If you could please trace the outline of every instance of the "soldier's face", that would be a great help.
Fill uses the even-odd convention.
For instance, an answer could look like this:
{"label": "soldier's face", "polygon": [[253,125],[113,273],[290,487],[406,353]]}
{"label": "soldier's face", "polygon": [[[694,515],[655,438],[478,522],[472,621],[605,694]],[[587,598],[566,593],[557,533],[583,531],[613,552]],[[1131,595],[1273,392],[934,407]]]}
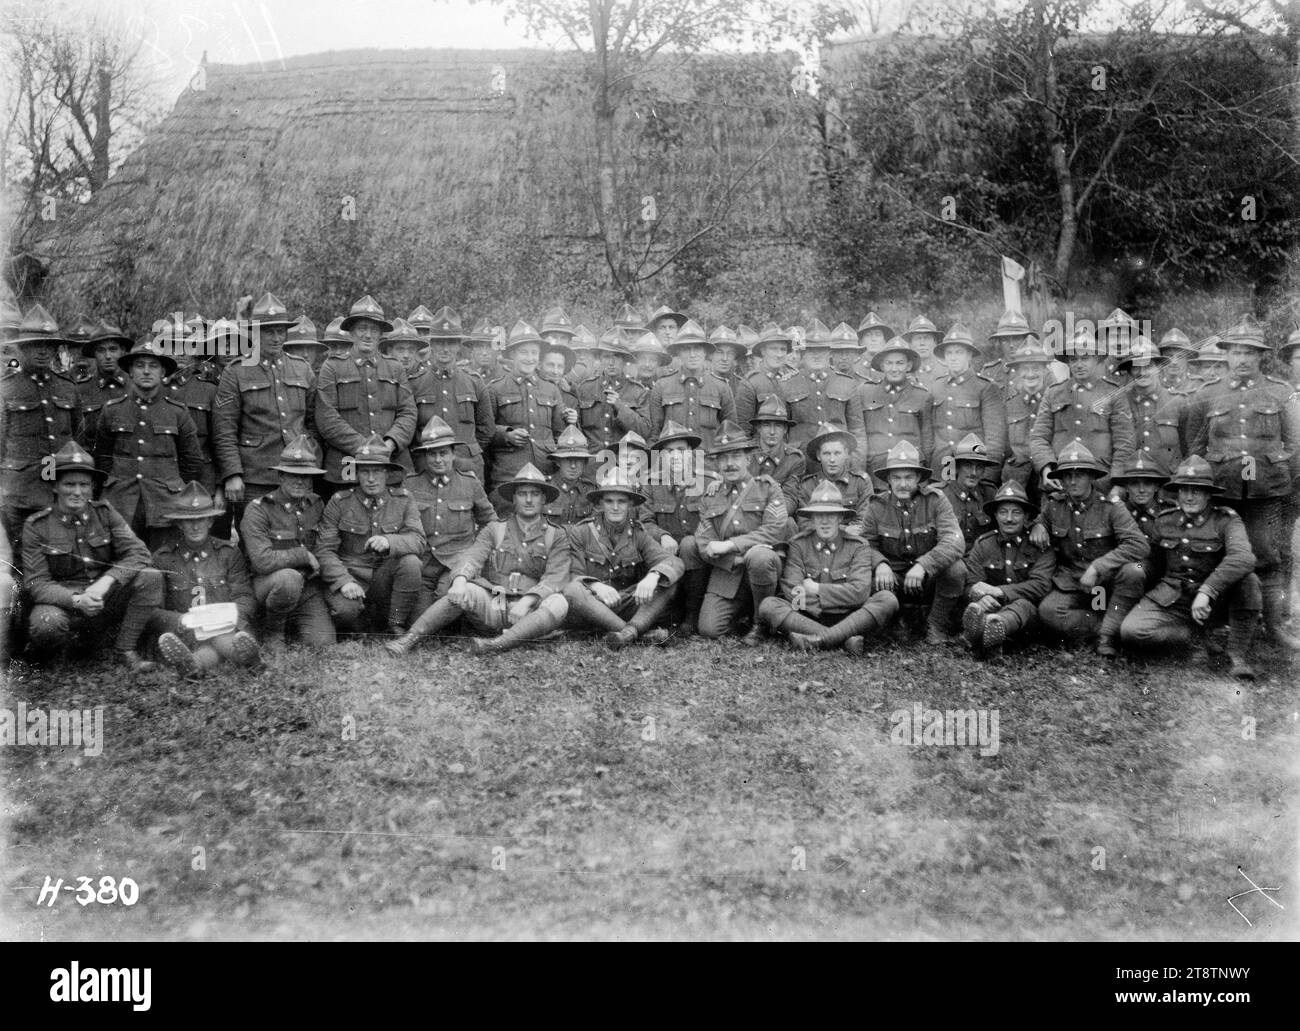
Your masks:
{"label": "soldier's face", "polygon": [[900,384],[905,381],[910,367],[910,361],[905,355],[889,355],[881,360],[881,369],[887,382],[891,384]]}
{"label": "soldier's face", "polygon": [[1029,336],[1023,335],[1009,336],[997,338],[996,341],[1000,346],[1000,353],[1005,355],[1012,354],[1027,342]]}
{"label": "soldier's face", "polygon": [[1080,501],[1086,498],[1091,492],[1094,478],[1093,474],[1087,471],[1078,469],[1072,469],[1060,474],[1058,478],[1062,484],[1068,496],[1073,500]]}
{"label": "soldier's face", "polygon": [[556,462],[561,478],[567,481],[575,481],[579,479],[585,467],[586,460],[579,458],[558,458]]}
{"label": "soldier's face", "polygon": [[623,372],[624,362],[622,355],[608,352],[600,352],[600,365],[603,376],[614,378],[620,378]]}
{"label": "soldier's face", "polygon": [[683,371],[691,374],[698,375],[704,370],[708,353],[705,346],[697,344],[690,344],[676,348],[676,356]]}
{"label": "soldier's face", "polygon": [[442,339],[430,341],[430,355],[433,362],[439,369],[450,369],[455,363],[459,350],[459,344],[456,340]]}
{"label": "soldier's face", "polygon": [[900,470],[891,470],[888,474],[888,482],[891,493],[899,500],[905,502],[915,496],[919,487],[920,475],[916,471]]}
{"label": "soldier's face", "polygon": [[450,445],[431,449],[425,452],[425,467],[432,475],[439,476],[449,475],[454,467],[454,449]]}
{"label": "soldier's face", "polygon": [[209,537],[214,521],[210,516],[199,519],[184,519],[177,522],[182,536],[185,542],[193,547],[199,546]]}
{"label": "soldier's face", "polygon": [[51,368],[57,349],[55,344],[47,342],[38,342],[24,345],[20,348],[20,362],[25,369],[42,371]]}
{"label": "soldier's face", "polygon": [[971,368],[972,353],[964,346],[951,345],[943,348],[939,356],[951,376],[958,376],[964,374]]}
{"label": "soldier's face", "polygon": [[773,421],[762,421],[757,424],[757,436],[764,449],[769,452],[773,451],[782,444],[786,437],[787,428],[785,423]]}
{"label": "soldier's face", "polygon": [[783,367],[786,356],[789,352],[789,347],[783,343],[767,343],[760,345],[758,352],[762,363],[762,367],[770,372],[778,370]]}
{"label": "soldier's face", "polygon": [[541,514],[545,501],[545,494],[541,488],[529,486],[525,486],[517,489],[514,494],[513,505],[515,513],[523,519],[532,519],[537,517]]}
{"label": "soldier's face", "polygon": [[93,478],[88,472],[75,471],[65,473],[59,476],[54,487],[58,509],[69,514],[79,514],[87,508],[93,495]]}
{"label": "soldier's face", "polygon": [[730,451],[719,456],[718,463],[719,469],[724,481],[730,484],[743,481],[749,475],[750,461],[750,453],[743,451]]}
{"label": "soldier's face", "polygon": [[935,334],[923,333],[914,334],[910,339],[912,347],[923,359],[930,358],[933,354],[934,348],[938,338]]}
{"label": "soldier's face", "polygon": [[640,483],[649,458],[639,447],[631,446],[620,443],[619,448],[619,466],[630,480]]}
{"label": "soldier's face", "polygon": [[849,375],[858,356],[857,352],[845,348],[831,351],[831,363],[834,370],[843,375]]}
{"label": "soldier's face", "polygon": [[818,539],[824,541],[831,541],[836,539],[839,535],[842,522],[842,518],[839,514],[831,513],[813,513],[812,518],[813,528]]}
{"label": "soldier's face", "polygon": [[104,342],[96,345],[94,352],[94,357],[100,373],[104,375],[109,375],[115,372],[118,366],[118,361],[123,352],[121,345],[115,342]]}
{"label": "soldier's face", "polygon": [[1018,535],[1023,531],[1026,521],[1027,513],[1020,504],[1003,502],[996,507],[994,514],[999,530],[1004,534],[1010,536]]}
{"label": "soldier's face", "polygon": [[668,483],[675,486],[685,484],[689,478],[690,449],[685,441],[673,441],[660,448],[661,460],[668,473]]}
{"label": "soldier's face", "polygon": [[656,354],[643,352],[636,355],[636,368],[639,377],[643,379],[652,379],[658,376],[659,360]]}
{"label": "soldier's face", "polygon": [[1212,493],[1199,487],[1179,487],[1177,491],[1178,505],[1185,515],[1192,516],[1198,515],[1208,507]]}
{"label": "soldier's face", "polygon": [[408,372],[413,368],[418,359],[419,343],[405,341],[390,343],[388,354],[399,361]]}
{"label": "soldier's face", "polygon": [[1186,359],[1181,357],[1173,357],[1160,367],[1160,377],[1166,387],[1179,387],[1186,381],[1188,374],[1188,365]]}
{"label": "soldier's face", "polygon": [[823,347],[806,347],[803,354],[803,366],[810,371],[821,371],[829,367],[830,357],[830,349]]}
{"label": "soldier's face", "polygon": [[496,363],[495,353],[489,341],[474,345],[472,352],[472,360],[479,369],[486,371],[490,371]]}
{"label": "soldier's face", "polygon": [[382,324],[369,319],[361,319],[352,326],[351,332],[354,342],[354,352],[359,356],[365,357],[373,355],[377,350],[383,331]]}
{"label": "soldier's face", "polygon": [[870,329],[859,335],[859,344],[870,353],[874,353],[884,346],[885,342],[885,334],[883,330],[877,329]]}
{"label": "soldier's face", "polygon": [[981,478],[982,467],[980,463],[965,461],[958,461],[955,467],[955,475],[957,482],[963,489],[970,490],[976,488]]}
{"label": "soldier's face", "polygon": [[160,385],[163,372],[163,365],[158,359],[151,357],[141,357],[134,360],[130,367],[130,377],[133,384],[142,391],[152,390]]}
{"label": "soldier's face", "polygon": [[257,328],[256,341],[261,350],[270,357],[276,357],[281,351],[287,339],[288,328],[284,326],[263,326]]}
{"label": "soldier's face", "polygon": [[629,518],[631,500],[629,495],[619,492],[607,493],[601,497],[601,508],[605,520],[612,525],[620,525]]}
{"label": "soldier's face", "polygon": [[1069,355],[1066,360],[1072,377],[1077,381],[1084,382],[1090,381],[1096,378],[1102,364],[1102,359],[1088,355]]}
{"label": "soldier's face", "polygon": [[563,377],[565,369],[565,359],[561,353],[553,351],[548,353],[542,358],[540,368],[541,375],[549,381],[556,382]]}
{"label": "soldier's face", "polygon": [[721,376],[729,374],[733,369],[735,360],[733,349],[724,346],[715,351],[712,357],[712,368],[715,373]]}
{"label": "soldier's face", "polygon": [[1129,375],[1133,383],[1146,392],[1155,387],[1158,381],[1158,366],[1153,362],[1148,361],[1142,364],[1134,363],[1129,366]]}
{"label": "soldier's face", "polygon": [[1019,384],[1019,388],[1026,393],[1031,394],[1041,392],[1045,383],[1047,366],[1037,363],[1027,363],[1016,367]]}
{"label": "soldier's face", "polygon": [[1233,344],[1227,350],[1228,367],[1233,376],[1247,378],[1258,375],[1261,362],[1261,351],[1245,345]]}
{"label": "soldier's face", "polygon": [[382,492],[386,485],[387,475],[386,467],[366,465],[359,465],[355,468],[358,484],[363,494],[371,497],[376,496]]}
{"label": "soldier's face", "polygon": [[652,330],[661,344],[666,348],[675,340],[678,332],[678,326],[675,318],[663,317],[656,321]]}
{"label": "soldier's face", "polygon": [[537,369],[540,358],[540,349],[538,345],[530,343],[520,345],[513,349],[511,357],[513,369],[516,375],[530,375]]}
{"label": "soldier's face", "polygon": [[842,441],[831,440],[822,444],[817,453],[824,474],[829,478],[834,478],[843,475],[847,467],[849,454],[848,449]]}
{"label": "soldier's face", "polygon": [[298,500],[304,497],[312,490],[312,480],[311,476],[294,473],[282,473],[280,475],[280,484],[285,495],[292,500]]}
{"label": "soldier's face", "polygon": [[1159,488],[1159,481],[1146,479],[1129,480],[1125,485],[1130,501],[1138,505],[1145,506],[1150,505],[1155,498]]}
{"label": "soldier's face", "polygon": [[584,378],[597,367],[598,360],[596,352],[592,349],[584,348],[578,349],[574,348],[575,354],[574,371]]}

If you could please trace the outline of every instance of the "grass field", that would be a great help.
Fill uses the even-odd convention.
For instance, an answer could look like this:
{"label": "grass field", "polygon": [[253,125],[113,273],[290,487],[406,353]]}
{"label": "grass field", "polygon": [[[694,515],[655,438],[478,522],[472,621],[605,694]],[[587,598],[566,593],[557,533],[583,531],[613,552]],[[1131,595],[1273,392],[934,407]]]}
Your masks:
{"label": "grass field", "polygon": [[[5,706],[104,707],[104,752],[21,746],[0,749],[6,789],[5,937],[26,939],[659,938],[1279,939],[1295,936],[1300,690],[1293,668],[1268,647],[1255,654],[1261,678],[1245,686],[1176,658],[1159,664],[1114,663],[1039,647],[990,669],[960,651],[884,645],[862,660],[692,640],[611,653],[595,642],[569,640],[480,661],[452,641],[399,660],[357,641],[324,654],[293,650],[261,672],[179,684],[166,672],[132,676],[93,662],[50,675],[15,663]],[[996,709],[997,747],[898,743],[896,711]],[[80,877],[131,877],[141,888],[136,905],[78,905],[70,886]],[[37,902],[46,877],[69,884],[52,907]],[[1237,867],[1287,908],[1281,911],[1258,892],[1227,902],[1250,887]]]}

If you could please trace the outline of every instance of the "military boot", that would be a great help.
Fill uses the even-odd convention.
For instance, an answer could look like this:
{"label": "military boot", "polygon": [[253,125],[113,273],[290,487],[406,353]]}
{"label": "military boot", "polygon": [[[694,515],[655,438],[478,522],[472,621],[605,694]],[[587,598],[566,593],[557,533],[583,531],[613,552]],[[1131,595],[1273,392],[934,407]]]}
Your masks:
{"label": "military boot", "polygon": [[538,639],[558,628],[561,622],[548,609],[538,608],[528,614],[496,638],[475,638],[471,644],[472,653],[477,656],[499,653],[507,651],[525,642]]}
{"label": "military boot", "polygon": [[1263,587],[1263,616],[1266,629],[1266,638],[1272,643],[1288,651],[1300,652],[1300,639],[1287,631],[1284,625],[1284,592],[1281,584],[1268,584]]}
{"label": "military boot", "polygon": [[444,597],[428,607],[413,624],[407,632],[385,644],[386,651],[395,656],[402,656],[408,653],[426,636],[451,625],[461,614],[461,610]]}
{"label": "military boot", "polygon": [[1250,652],[1257,621],[1257,613],[1250,611],[1231,613],[1229,619],[1229,638],[1227,654],[1231,664],[1230,675],[1242,679],[1254,679],[1256,673],[1245,658]]}

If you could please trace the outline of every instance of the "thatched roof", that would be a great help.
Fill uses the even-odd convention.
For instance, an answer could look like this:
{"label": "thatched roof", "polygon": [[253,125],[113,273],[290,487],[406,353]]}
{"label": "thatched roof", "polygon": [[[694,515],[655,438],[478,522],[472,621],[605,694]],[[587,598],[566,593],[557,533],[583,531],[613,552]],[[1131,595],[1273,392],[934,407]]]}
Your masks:
{"label": "thatched roof", "polygon": [[[337,51],[262,65],[207,66],[205,89],[188,91],[100,193],[40,245],[51,270],[45,295],[61,310],[115,306],[117,318],[144,319],[174,307],[228,315],[235,298],[269,289],[318,318],[365,288],[398,311],[416,303],[467,302],[457,292],[482,293],[485,304],[507,303],[533,291],[573,302],[605,277],[585,168],[592,158],[589,100],[556,87],[557,75],[572,83],[575,57],[540,51]],[[767,155],[736,191],[720,244],[751,245],[798,236],[805,228],[809,152],[788,97],[784,59],[731,56],[729,76],[700,69],[671,83],[679,102],[670,113],[648,104],[631,125],[640,154],[636,169],[657,196],[661,218],[687,225],[707,218],[723,185],[761,156]],[[676,133],[681,146],[660,146],[659,132]],[[350,196],[356,220],[343,217]]]}

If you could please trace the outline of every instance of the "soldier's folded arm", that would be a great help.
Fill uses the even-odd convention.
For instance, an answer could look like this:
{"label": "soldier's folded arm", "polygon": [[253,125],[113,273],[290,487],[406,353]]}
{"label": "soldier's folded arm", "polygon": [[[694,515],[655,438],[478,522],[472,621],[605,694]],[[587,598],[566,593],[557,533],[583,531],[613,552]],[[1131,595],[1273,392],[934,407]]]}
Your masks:
{"label": "soldier's folded arm", "polygon": [[954,563],[962,559],[965,551],[965,540],[958,520],[947,498],[941,492],[933,495],[937,503],[936,516],[937,542],[931,550],[919,557],[916,561],[929,576],[936,577]]}
{"label": "soldier's folded arm", "polygon": [[1131,407],[1127,395],[1117,394],[1111,398],[1111,408],[1109,420],[1111,439],[1111,468],[1116,470],[1123,469],[1130,461],[1137,446],[1135,426],[1133,420]]}
{"label": "soldier's folded arm", "polygon": [[410,385],[404,370],[400,375],[398,386],[398,406],[393,423],[384,434],[384,438],[392,441],[396,445],[395,452],[409,446],[418,428],[418,411]]}
{"label": "soldier's folded arm", "polygon": [[365,441],[366,437],[351,427],[338,411],[337,402],[337,374],[331,364],[327,363],[321,370],[314,409],[316,429],[327,444],[346,455],[355,454]]}
{"label": "soldier's folded arm", "polygon": [[402,528],[398,533],[385,534],[389,543],[388,555],[394,557],[409,555],[423,556],[428,551],[428,541],[423,529],[418,506],[412,497],[401,498],[406,502],[403,511]]}
{"label": "soldier's folded arm", "polygon": [[1199,588],[1215,600],[1255,570],[1256,559],[1249,541],[1244,522],[1237,513],[1231,511],[1225,531],[1225,550],[1222,558]]}
{"label": "soldier's folded arm", "polygon": [[[636,529],[636,543],[641,560],[647,568],[648,574],[659,574],[661,586],[671,585],[679,580],[684,573],[684,564],[682,560],[666,551],[657,538],[643,526]],[[575,559],[577,549],[573,549]]]}
{"label": "soldier's folded arm", "polygon": [[240,539],[253,573],[260,576],[269,574],[282,569],[295,569],[308,566],[310,551],[303,544],[289,549],[275,549],[271,542],[269,517],[259,500],[247,505],[240,526]]}
{"label": "soldier's folded arm", "polygon": [[1001,390],[994,384],[990,384],[982,391],[981,402],[981,418],[985,433],[985,445],[989,458],[1000,464],[1005,458],[1007,451],[1007,421],[1005,403]]}
{"label": "soldier's folded arm", "polygon": [[23,535],[23,569],[22,592],[31,604],[43,604],[69,608],[73,607],[72,599],[77,592],[66,587],[54,579],[51,573],[40,540],[32,533],[26,531]]}
{"label": "soldier's folded arm", "polygon": [[[754,479],[766,481],[772,489],[759,527],[752,531],[729,538],[735,545],[738,555],[744,555],[750,548],[761,545],[770,547],[787,539],[788,531],[787,511],[783,492],[768,476]],[[701,528],[707,522],[701,519]]]}
{"label": "soldier's folded arm", "polygon": [[820,603],[823,610],[833,610],[857,608],[865,603],[870,594],[874,569],[870,548],[856,548],[845,581],[834,583],[821,583],[820,588]]}
{"label": "soldier's folded arm", "polygon": [[1026,600],[1036,604],[1042,601],[1051,590],[1053,577],[1057,564],[1055,551],[1049,547],[1041,550],[1031,567],[1024,581],[1002,585],[1003,596],[1008,603],[1020,600]]}
{"label": "soldier's folded arm", "polygon": [[537,584],[525,593],[537,597],[539,602],[558,592],[562,591],[569,578],[571,565],[571,556],[568,534],[556,533],[552,545],[548,551],[546,565],[543,575]]}
{"label": "soldier's folded arm", "polygon": [[1123,502],[1106,502],[1107,518],[1117,542],[1115,547],[1091,563],[1102,580],[1110,576],[1128,562],[1139,562],[1150,554],[1150,544]]}
{"label": "soldier's folded arm", "polygon": [[242,461],[238,447],[238,429],[241,410],[240,394],[233,365],[223,371],[213,401],[212,424],[212,444],[219,480],[224,483],[229,478],[243,475]]}
{"label": "soldier's folded arm", "polygon": [[640,410],[629,405],[625,400],[620,397],[615,406],[616,417],[626,432],[635,432],[648,439],[651,435],[650,419]]}

